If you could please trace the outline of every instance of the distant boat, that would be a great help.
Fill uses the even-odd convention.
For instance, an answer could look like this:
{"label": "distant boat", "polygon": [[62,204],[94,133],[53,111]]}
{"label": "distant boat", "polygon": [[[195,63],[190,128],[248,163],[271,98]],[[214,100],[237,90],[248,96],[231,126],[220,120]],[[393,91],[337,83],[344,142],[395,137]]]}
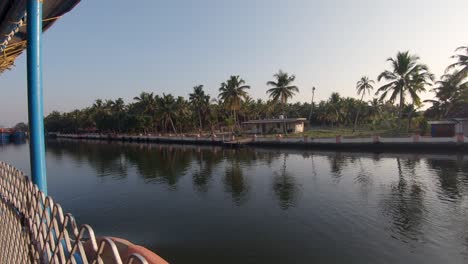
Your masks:
{"label": "distant boat", "polygon": [[0,131],[0,141],[1,143],[5,143],[9,141],[10,139],[10,133],[6,132]]}
{"label": "distant boat", "polygon": [[24,140],[26,137],[26,133],[22,131],[15,131],[10,134],[10,139],[13,140]]}

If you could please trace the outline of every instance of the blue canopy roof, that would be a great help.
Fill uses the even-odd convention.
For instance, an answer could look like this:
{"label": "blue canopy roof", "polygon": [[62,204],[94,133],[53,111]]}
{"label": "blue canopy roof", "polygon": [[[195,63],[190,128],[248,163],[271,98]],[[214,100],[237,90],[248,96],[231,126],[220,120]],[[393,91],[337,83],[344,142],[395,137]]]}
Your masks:
{"label": "blue canopy roof", "polygon": [[[26,12],[26,0],[2,0],[0,3],[0,73],[11,68],[13,65],[15,60],[22,52],[26,47],[26,41],[27,37],[26,30],[27,17]],[[47,30],[53,23],[63,15],[74,8],[81,0],[46,0],[43,4],[43,31]]]}

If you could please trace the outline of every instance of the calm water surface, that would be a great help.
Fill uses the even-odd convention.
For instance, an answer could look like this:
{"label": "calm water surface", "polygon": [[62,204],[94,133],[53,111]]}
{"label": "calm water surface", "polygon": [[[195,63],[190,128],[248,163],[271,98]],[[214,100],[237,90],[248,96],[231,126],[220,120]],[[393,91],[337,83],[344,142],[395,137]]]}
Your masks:
{"label": "calm water surface", "polygon": [[[48,141],[47,152],[49,193],[81,222],[91,224],[99,235],[124,237],[152,249],[172,263],[414,263],[468,263],[468,155],[424,154],[390,154],[348,153],[261,149],[225,149],[216,147],[179,146],[73,141]],[[0,158],[29,173],[28,145],[24,144],[0,146]]]}

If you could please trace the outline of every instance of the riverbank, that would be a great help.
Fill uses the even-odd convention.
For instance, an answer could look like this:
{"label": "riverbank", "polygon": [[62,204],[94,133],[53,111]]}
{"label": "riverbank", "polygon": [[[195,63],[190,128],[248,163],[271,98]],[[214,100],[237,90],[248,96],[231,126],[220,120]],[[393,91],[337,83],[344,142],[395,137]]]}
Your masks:
{"label": "riverbank", "polygon": [[54,134],[55,137],[60,138],[94,140],[157,143],[182,144],[216,145],[230,147],[251,146],[268,147],[291,148],[314,149],[374,151],[398,150],[403,151],[415,150],[432,151],[464,151],[468,150],[468,138],[462,135],[458,135],[454,137],[425,137],[417,135],[406,137],[383,137],[379,136],[363,137],[349,137],[337,136],[333,138],[313,138],[308,136],[300,137],[261,137],[255,136],[238,138],[223,136],[211,136],[207,137],[197,136],[173,135],[133,135],[101,134]]}

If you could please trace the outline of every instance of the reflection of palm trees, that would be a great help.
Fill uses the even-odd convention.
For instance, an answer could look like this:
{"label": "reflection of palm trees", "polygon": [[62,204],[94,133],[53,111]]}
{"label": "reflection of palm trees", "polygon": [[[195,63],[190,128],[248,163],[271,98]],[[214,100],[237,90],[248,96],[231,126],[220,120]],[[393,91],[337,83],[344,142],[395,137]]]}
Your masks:
{"label": "reflection of palm trees", "polygon": [[286,210],[296,205],[299,191],[299,187],[295,181],[295,179],[291,174],[287,172],[286,162],[287,154],[283,154],[284,159],[282,167],[279,174],[275,173],[273,180],[273,189],[276,196],[279,201],[279,206],[280,204],[281,209]]}
{"label": "reflection of palm trees", "polygon": [[457,176],[458,176],[459,167],[456,161],[452,160],[442,160],[428,159],[427,162],[429,167],[433,169],[436,173],[439,181],[440,187],[446,196],[447,195],[450,199],[455,199],[459,198],[461,194],[460,191],[460,184],[459,180]]}
{"label": "reflection of palm trees", "polygon": [[237,151],[228,153],[226,161],[231,163],[225,167],[225,177],[224,179],[225,191],[231,194],[234,201],[237,205],[241,204],[245,198],[247,194],[247,184],[244,178],[243,171],[240,163],[238,158]]}
{"label": "reflection of palm trees", "polygon": [[209,183],[211,179],[214,167],[221,162],[222,156],[215,152],[213,147],[212,149],[203,149],[195,152],[195,162],[198,168],[194,168],[192,176],[194,185],[199,192],[207,192]]}
{"label": "reflection of palm trees", "polygon": [[[383,206],[384,214],[388,215],[391,219],[392,229],[397,235],[403,236],[403,238],[416,239],[421,232],[421,227],[424,211],[424,191],[421,186],[421,183],[416,180],[415,168],[416,162],[412,160],[408,160],[401,162],[400,158],[396,158],[398,174],[398,182],[394,185],[391,186],[391,190],[390,197],[382,202],[385,204]],[[410,175],[405,175],[408,171]]]}
{"label": "reflection of palm trees", "polygon": [[190,154],[190,151],[184,148],[162,147],[154,148],[149,145],[145,145],[142,149],[128,148],[127,155],[128,160],[136,166],[139,173],[146,180],[150,182],[166,183],[173,188],[175,188],[178,181],[186,172],[190,165],[192,158]]}
{"label": "reflection of palm trees", "polygon": [[311,157],[312,167],[312,173],[314,180],[317,178],[317,173],[314,160],[314,155],[312,154],[309,156]]}
{"label": "reflection of palm trees", "polygon": [[345,157],[339,152],[337,152],[333,155],[331,155],[327,156],[328,159],[330,163],[330,170],[335,181],[339,182],[340,179],[342,175],[341,175],[343,168],[343,167],[345,164]]}
{"label": "reflection of palm trees", "polygon": [[60,158],[66,153],[69,156],[73,157],[80,164],[85,161],[96,170],[98,177],[109,176],[120,178],[125,178],[127,175],[127,163],[122,158],[124,149],[121,145],[115,144],[109,144],[105,142],[102,142],[98,144],[89,144],[84,142],[68,140],[62,140],[58,141],[47,141],[47,152],[51,153]]}
{"label": "reflection of palm trees", "polygon": [[267,152],[258,152],[257,155],[259,156],[260,160],[264,161],[267,166],[269,167],[278,160],[281,154],[281,152],[277,151],[278,152],[269,151]]}
{"label": "reflection of palm trees", "polygon": [[154,181],[163,183],[173,187],[177,184],[178,180],[184,175],[190,166],[192,158],[191,150],[184,147],[159,146],[144,144],[122,144],[99,142],[90,143],[79,141],[73,141],[63,140],[57,142],[53,141],[48,141],[48,152],[60,156],[65,153],[72,157],[80,163],[83,159],[96,170],[98,177],[109,175],[123,177],[127,176],[128,167],[133,165],[144,179],[150,182]]}
{"label": "reflection of palm trees", "polygon": [[359,169],[354,180],[356,184],[357,182],[361,188],[360,187],[360,192],[364,199],[368,200],[369,193],[371,192],[372,188],[373,179],[372,178],[372,174],[368,172],[362,162],[362,158],[360,156],[358,159]]}
{"label": "reflection of palm trees", "polygon": [[367,172],[366,171],[362,163],[362,159],[360,158],[358,158],[359,164],[359,170],[355,178],[355,182],[360,183],[363,187],[365,186],[369,186],[372,182],[372,180],[369,173]]}

